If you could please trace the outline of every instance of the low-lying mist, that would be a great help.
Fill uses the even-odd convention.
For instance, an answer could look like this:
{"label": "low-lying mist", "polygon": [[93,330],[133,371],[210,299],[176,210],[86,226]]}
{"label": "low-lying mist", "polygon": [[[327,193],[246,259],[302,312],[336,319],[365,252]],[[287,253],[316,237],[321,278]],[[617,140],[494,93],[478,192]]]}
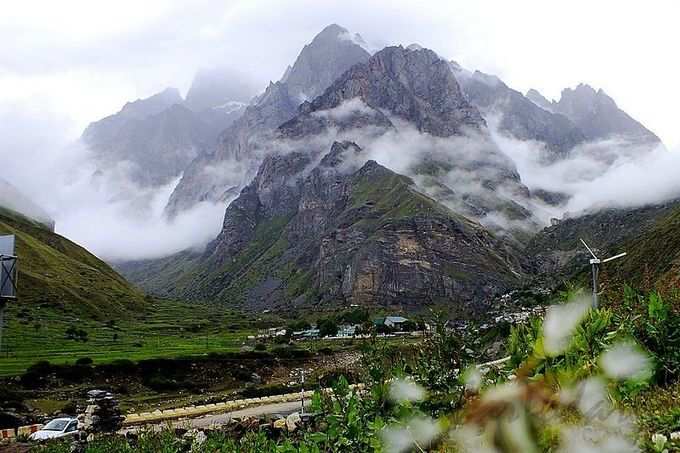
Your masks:
{"label": "low-lying mist", "polygon": [[76,242],[103,259],[111,261],[157,258],[190,248],[200,248],[218,234],[226,203],[201,203],[170,221],[162,212],[180,176],[162,187],[152,188],[139,187],[126,176],[129,170],[125,163],[98,172],[88,149],[79,142],[69,122],[58,116],[33,109],[29,110],[16,106],[0,108],[0,134],[3,138],[3,145],[0,149],[0,176],[45,210],[56,223],[56,232]]}
{"label": "low-lying mist", "polygon": [[[546,226],[551,217],[561,217],[568,211],[572,216],[603,207],[633,207],[680,197],[680,179],[676,177],[680,162],[680,153],[666,150],[661,146],[651,149],[616,140],[585,144],[572,151],[568,158],[547,164],[546,151],[541,143],[516,140],[497,131],[494,121],[489,121],[491,134],[470,133],[463,137],[439,138],[420,133],[411,126],[395,121],[396,129],[381,133],[354,130],[309,138],[307,148],[326,153],[334,139],[353,140],[366,151],[358,158],[362,161],[372,159],[397,172],[411,176],[420,185],[424,180],[414,169],[419,161],[428,158],[445,159],[452,167],[439,178],[455,195],[443,201],[453,209],[465,209],[460,197],[486,196],[491,191],[526,208],[534,217],[526,222],[510,219],[501,210],[488,212],[479,220],[483,223],[509,228]],[[98,172],[88,149],[81,144],[64,119],[44,112],[5,108],[0,111],[0,132],[6,145],[0,149],[1,176],[46,210],[56,223],[56,231],[80,244],[102,258],[111,261],[136,260],[162,257],[190,248],[199,249],[219,234],[225,209],[230,200],[216,203],[203,202],[169,220],[163,212],[180,176],[160,187],[148,188],[137,186],[127,176],[131,168],[125,163]],[[549,206],[522,193],[512,177],[493,189],[480,186],[480,181],[497,172],[517,172],[526,186],[533,191],[540,189],[569,195],[568,201],[561,206]],[[210,169],[237,182],[239,187],[248,182],[250,177],[244,179],[243,170],[249,166],[247,173],[253,176],[256,167],[226,162]],[[291,146],[285,143],[267,143],[268,152],[286,152],[301,145]],[[496,143],[490,148],[489,139]]]}

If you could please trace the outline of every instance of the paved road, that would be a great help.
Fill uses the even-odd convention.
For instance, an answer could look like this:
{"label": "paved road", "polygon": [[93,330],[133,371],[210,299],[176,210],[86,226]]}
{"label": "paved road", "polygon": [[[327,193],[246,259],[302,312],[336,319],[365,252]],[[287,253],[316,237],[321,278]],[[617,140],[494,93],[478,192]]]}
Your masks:
{"label": "paved road", "polygon": [[[300,411],[300,401],[294,402],[276,403],[259,406],[250,407],[234,411],[218,414],[212,414],[193,418],[181,419],[170,422],[172,427],[183,428],[207,428],[213,425],[224,424],[229,422],[231,418],[258,417],[275,414],[284,416]],[[167,428],[169,422],[166,421],[162,422],[155,422],[141,426],[137,426],[122,430],[123,433],[137,431],[141,428],[147,429],[152,426],[155,429],[160,429]],[[311,400],[305,399],[305,408],[311,404]]]}

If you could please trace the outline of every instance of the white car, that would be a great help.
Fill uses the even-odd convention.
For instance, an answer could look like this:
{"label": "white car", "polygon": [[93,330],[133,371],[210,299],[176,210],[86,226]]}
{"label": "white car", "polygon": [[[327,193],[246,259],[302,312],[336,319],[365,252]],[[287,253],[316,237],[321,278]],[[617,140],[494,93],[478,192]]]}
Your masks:
{"label": "white car", "polygon": [[76,418],[56,418],[47,423],[42,429],[30,435],[28,440],[37,441],[60,438],[75,435],[78,431],[78,422]]}

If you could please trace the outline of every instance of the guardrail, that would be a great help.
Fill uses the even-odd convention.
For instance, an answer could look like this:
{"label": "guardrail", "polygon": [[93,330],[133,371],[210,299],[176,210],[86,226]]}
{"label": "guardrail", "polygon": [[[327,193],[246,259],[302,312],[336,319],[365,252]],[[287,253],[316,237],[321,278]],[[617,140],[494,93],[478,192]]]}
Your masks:
{"label": "guardrail", "polygon": [[174,419],[195,417],[204,415],[228,412],[255,406],[300,401],[302,397],[309,398],[313,397],[314,391],[307,391],[303,393],[300,392],[256,398],[252,398],[202,405],[163,410],[158,410],[151,412],[127,414],[123,423],[126,426]]}

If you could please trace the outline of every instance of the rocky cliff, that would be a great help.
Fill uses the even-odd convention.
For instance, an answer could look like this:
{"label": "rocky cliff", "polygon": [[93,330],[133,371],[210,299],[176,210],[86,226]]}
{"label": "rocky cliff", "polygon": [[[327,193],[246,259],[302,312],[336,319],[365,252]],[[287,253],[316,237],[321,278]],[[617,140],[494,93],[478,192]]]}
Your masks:
{"label": "rocky cliff", "polygon": [[489,75],[478,71],[472,72],[467,71],[452,61],[451,66],[462,86],[465,94],[468,98],[483,114],[487,118],[493,118],[498,124],[499,130],[510,135],[519,140],[531,140],[544,143],[552,161],[566,156],[573,147],[584,142],[587,138],[572,121],[562,114],[556,113],[534,102],[517,91],[512,89],[496,76]]}
{"label": "rocky cliff", "polygon": [[[191,256],[183,265],[183,270],[171,295],[195,299],[222,300],[252,308],[290,308],[320,304],[401,306],[414,309],[433,304],[458,304],[462,307],[475,301],[474,309],[479,309],[485,301],[517,284],[524,275],[510,247],[493,236],[480,225],[456,214],[418,190],[411,179],[393,172],[373,161],[359,164],[355,157],[363,151],[352,142],[336,143],[323,158],[299,152],[267,157],[253,180],[227,209],[222,232],[201,256]],[[132,272],[131,276],[144,286],[145,280]],[[153,281],[148,272],[145,281]]]}
{"label": "rocky cliff", "polygon": [[575,89],[567,88],[562,91],[559,101],[549,101],[536,90],[531,90],[528,94],[535,103],[553,112],[561,114],[570,119],[583,134],[588,141],[602,140],[616,138],[625,140],[634,144],[651,145],[659,144],[660,140],[656,135],[617,106],[616,102],[601,89],[597,90],[586,84],[579,84]]}
{"label": "rocky cliff", "polygon": [[[264,92],[246,109],[242,116],[222,132],[215,147],[208,154],[197,159],[187,167],[183,177],[169,200],[167,211],[170,217],[200,201],[207,199],[217,200],[232,187],[240,188],[253,174],[262,158],[256,150],[258,144],[269,140],[268,134],[282,124],[295,116],[300,103],[321,93],[337,78],[354,64],[367,60],[370,55],[350,38],[349,31],[336,25],[331,25],[322,30],[300,53],[293,67],[289,68],[281,81],[269,85]],[[216,174],[212,168],[229,168],[238,170]]]}

